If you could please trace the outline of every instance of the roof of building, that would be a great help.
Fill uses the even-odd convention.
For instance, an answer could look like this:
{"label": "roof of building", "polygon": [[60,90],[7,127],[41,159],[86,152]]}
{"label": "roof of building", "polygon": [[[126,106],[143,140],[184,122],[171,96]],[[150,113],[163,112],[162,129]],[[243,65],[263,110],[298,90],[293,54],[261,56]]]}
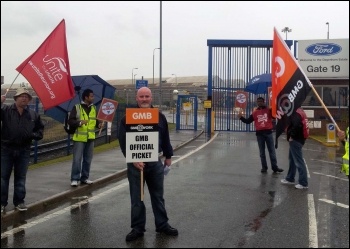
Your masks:
{"label": "roof of building", "polygon": [[[177,77],[173,76],[175,77],[166,77],[162,78],[163,85],[165,84],[171,86],[175,86],[178,84],[190,84],[194,86],[201,86],[207,85],[208,81],[208,76],[195,76]],[[128,86],[132,85],[132,79],[127,79],[105,80],[110,84],[116,86],[121,86],[123,85],[127,87]],[[147,80],[149,85],[153,84],[153,78],[143,78],[143,80]],[[159,84],[159,78],[154,78],[154,86],[158,86]],[[135,80],[139,80],[141,79],[137,79]]]}

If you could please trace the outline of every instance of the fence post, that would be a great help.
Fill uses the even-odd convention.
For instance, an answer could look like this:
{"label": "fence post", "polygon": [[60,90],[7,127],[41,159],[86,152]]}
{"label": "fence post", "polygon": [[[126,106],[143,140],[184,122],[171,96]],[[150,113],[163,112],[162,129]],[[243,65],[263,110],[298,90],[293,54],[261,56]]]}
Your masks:
{"label": "fence post", "polygon": [[[38,160],[38,141],[34,140],[34,162],[32,163],[36,164]],[[35,109],[34,111],[38,113],[39,102],[39,98],[37,96],[35,99]]]}

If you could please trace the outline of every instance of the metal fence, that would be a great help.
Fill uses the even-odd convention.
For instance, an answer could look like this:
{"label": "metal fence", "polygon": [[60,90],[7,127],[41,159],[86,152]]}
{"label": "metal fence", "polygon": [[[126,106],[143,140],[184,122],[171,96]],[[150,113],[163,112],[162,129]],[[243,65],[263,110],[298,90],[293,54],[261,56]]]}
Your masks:
{"label": "metal fence", "polygon": [[[63,124],[49,117],[44,114],[39,112],[45,126],[44,131],[44,138],[39,141],[33,141],[31,156],[32,160],[32,163],[40,162],[72,154],[72,135],[67,134],[63,128]],[[97,129],[96,134],[95,147],[104,144],[109,143],[117,139],[118,134],[118,130],[121,120],[125,114],[126,104],[118,104],[118,105],[112,124],[111,129],[111,133],[109,136],[107,133],[107,125],[105,125],[101,132]]]}

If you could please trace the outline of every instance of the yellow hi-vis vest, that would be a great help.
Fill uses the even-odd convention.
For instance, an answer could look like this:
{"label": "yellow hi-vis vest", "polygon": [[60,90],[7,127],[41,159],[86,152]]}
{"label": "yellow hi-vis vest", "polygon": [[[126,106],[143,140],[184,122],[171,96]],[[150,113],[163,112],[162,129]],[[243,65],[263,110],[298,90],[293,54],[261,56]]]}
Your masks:
{"label": "yellow hi-vis vest", "polygon": [[343,162],[341,171],[345,173],[348,177],[349,173],[349,126],[346,131],[345,148],[345,153],[343,157],[341,158],[343,158]]}
{"label": "yellow hi-vis vest", "polygon": [[95,139],[96,116],[96,108],[93,104],[92,106],[89,115],[87,115],[86,111],[82,108],[80,104],[77,104],[76,107],[77,110],[80,109],[80,120],[88,120],[88,123],[78,127],[76,131],[73,136],[73,141],[82,142],[87,142],[89,138],[90,139]]}

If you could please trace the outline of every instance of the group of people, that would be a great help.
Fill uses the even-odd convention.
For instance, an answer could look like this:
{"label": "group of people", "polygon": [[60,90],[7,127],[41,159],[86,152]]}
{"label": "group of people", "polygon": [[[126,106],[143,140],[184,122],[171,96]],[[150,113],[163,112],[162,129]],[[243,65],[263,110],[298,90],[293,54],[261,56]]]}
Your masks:
{"label": "group of people", "polygon": [[[14,190],[13,203],[18,211],[26,211],[27,207],[24,200],[26,195],[26,177],[29,164],[31,147],[33,139],[37,141],[43,139],[44,125],[39,114],[29,108],[28,104],[32,100],[32,96],[29,91],[23,88],[19,88],[14,96],[15,102],[11,105],[3,104],[6,99],[6,95],[1,95],[1,213],[3,213],[8,202],[9,181],[13,169],[14,172]],[[95,136],[95,129],[103,127],[103,123],[96,119],[97,115],[96,107],[93,103],[94,97],[94,92],[90,89],[85,89],[82,94],[82,98],[81,103],[74,106],[70,113],[68,124],[76,128],[73,138],[73,158],[71,174],[71,186],[78,186],[79,182],[82,184],[91,184],[94,182],[89,179],[90,169],[93,156],[93,152]]]}
{"label": "group of people", "polygon": [[[3,213],[8,202],[9,182],[12,170],[14,170],[14,190],[13,203],[19,211],[27,210],[24,200],[26,195],[25,185],[30,155],[30,147],[33,140],[39,140],[43,138],[44,125],[37,113],[29,109],[28,104],[32,97],[26,89],[19,89],[14,96],[15,103],[11,105],[3,104],[7,97],[3,95],[1,99],[1,211]],[[146,221],[146,208],[141,196],[141,185],[147,184],[155,220],[156,232],[172,236],[178,236],[178,230],[170,225],[165,207],[164,194],[164,166],[170,166],[173,150],[170,140],[168,125],[165,115],[159,112],[159,122],[157,126],[159,133],[159,150],[165,158],[163,164],[160,158],[154,162],[139,162],[127,163],[127,173],[131,202],[131,232],[127,234],[126,241],[132,241],[144,236]],[[94,95],[92,89],[86,89],[82,94],[82,102],[74,106],[69,117],[68,124],[77,128],[73,136],[73,158],[71,176],[71,186],[75,187],[79,184],[93,184],[89,177],[91,163],[92,161],[95,136],[95,129],[103,127],[103,122],[97,120],[97,111],[93,103]],[[269,153],[273,173],[280,173],[285,171],[278,167],[273,137],[272,110],[266,106],[263,97],[258,97],[257,102],[258,106],[249,117],[245,119],[240,113],[240,121],[249,124],[254,122],[256,129],[256,133],[260,154],[262,173],[267,173],[268,167],[265,152],[265,144]],[[296,111],[291,117],[287,129],[287,139],[289,143],[289,168],[286,178],[280,181],[284,184],[295,184],[295,177],[297,169],[299,173],[298,183],[294,187],[298,189],[308,189],[308,182],[305,162],[303,158],[302,148],[305,142],[303,134],[302,116]],[[136,96],[137,108],[152,108],[152,91],[147,87],[142,87],[137,92]],[[342,170],[349,176],[349,127],[346,132],[342,131],[338,132],[339,139],[344,142],[346,152],[343,158]],[[126,120],[124,116],[120,124],[118,137],[122,153],[126,157]]]}

